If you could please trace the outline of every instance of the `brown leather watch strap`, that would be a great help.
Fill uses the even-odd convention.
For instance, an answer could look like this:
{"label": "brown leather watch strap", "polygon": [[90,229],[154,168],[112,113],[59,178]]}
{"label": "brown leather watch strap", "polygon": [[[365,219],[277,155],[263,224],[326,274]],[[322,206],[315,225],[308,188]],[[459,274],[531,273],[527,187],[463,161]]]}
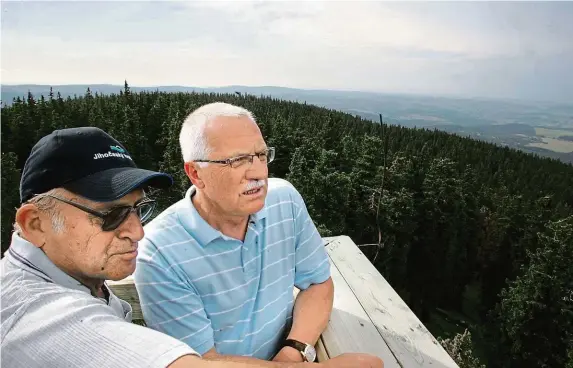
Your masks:
{"label": "brown leather watch strap", "polygon": [[303,354],[305,350],[307,345],[303,343],[296,340],[290,339],[286,339],[284,343],[283,342],[283,346],[289,346],[294,348]]}

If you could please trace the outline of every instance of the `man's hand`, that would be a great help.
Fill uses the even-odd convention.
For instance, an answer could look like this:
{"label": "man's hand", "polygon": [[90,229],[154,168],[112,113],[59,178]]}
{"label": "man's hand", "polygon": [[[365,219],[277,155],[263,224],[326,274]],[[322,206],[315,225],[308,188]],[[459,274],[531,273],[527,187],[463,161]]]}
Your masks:
{"label": "man's hand", "polygon": [[383,362],[380,358],[368,354],[354,353],[347,353],[335,357],[328,360],[324,362],[318,363],[324,368],[383,368],[384,366]]}
{"label": "man's hand", "polygon": [[278,362],[303,362],[303,358],[301,353],[295,349],[289,346],[285,346],[278,352],[272,360]]}

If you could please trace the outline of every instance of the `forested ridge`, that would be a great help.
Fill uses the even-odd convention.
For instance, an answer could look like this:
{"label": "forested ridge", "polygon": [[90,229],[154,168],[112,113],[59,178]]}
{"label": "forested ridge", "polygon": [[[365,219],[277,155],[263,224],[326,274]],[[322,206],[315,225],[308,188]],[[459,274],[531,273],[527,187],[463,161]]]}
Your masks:
{"label": "forested ridge", "polygon": [[15,210],[19,203],[19,173],[31,148],[37,140],[55,129],[87,125],[100,127],[122,142],[140,167],[163,170],[174,175],[176,183],[172,189],[157,194],[161,210],[181,198],[190,183],[184,174],[178,139],[181,122],[190,111],[206,103],[222,101],[243,106],[253,112],[269,146],[277,147],[277,158],[269,167],[271,176],[286,178],[302,193],[310,213],[323,236],[346,234],[361,246],[373,263],[423,322],[436,336],[449,337],[467,327],[473,340],[476,355],[487,367],[573,367],[573,166],[510,149],[433,130],[413,129],[372,122],[348,114],[304,104],[247,95],[149,92],[132,93],[127,85],[117,95],[101,96],[87,91],[84,96],[62,99],[56,92],[46,96],[29,96],[1,109],[2,147],[2,253],[8,248]]}

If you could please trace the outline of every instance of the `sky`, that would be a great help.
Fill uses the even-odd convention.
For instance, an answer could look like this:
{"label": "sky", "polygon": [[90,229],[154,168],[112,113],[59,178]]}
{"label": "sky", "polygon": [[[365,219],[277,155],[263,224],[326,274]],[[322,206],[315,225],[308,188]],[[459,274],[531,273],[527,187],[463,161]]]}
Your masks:
{"label": "sky", "polygon": [[177,85],[207,87],[235,85],[258,86],[278,86],[311,89],[326,89],[475,97],[505,98],[571,102],[573,95],[573,2],[478,2],[297,1],[233,2],[165,1],[67,1],[2,1],[1,38],[1,84],[122,84],[125,79],[132,86]]}

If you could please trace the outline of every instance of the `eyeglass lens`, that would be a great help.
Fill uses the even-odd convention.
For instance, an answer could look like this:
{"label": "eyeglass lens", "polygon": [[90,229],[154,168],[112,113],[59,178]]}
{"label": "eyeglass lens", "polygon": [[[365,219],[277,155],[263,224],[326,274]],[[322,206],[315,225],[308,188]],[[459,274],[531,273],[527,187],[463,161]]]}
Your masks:
{"label": "eyeglass lens", "polygon": [[[103,231],[109,231],[117,229],[126,219],[129,215],[133,209],[133,207],[120,207],[115,209],[108,213],[104,220],[102,227]],[[152,213],[155,206],[155,202],[144,203],[138,204],[135,210],[136,213],[142,223],[149,219]]]}
{"label": "eyeglass lens", "polygon": [[[269,149],[265,151],[257,154],[256,155],[261,162],[262,163],[271,163],[274,159],[275,153],[275,149]],[[236,159],[231,162],[231,167],[235,168],[239,167],[247,163],[252,163],[255,155],[246,155]]]}

